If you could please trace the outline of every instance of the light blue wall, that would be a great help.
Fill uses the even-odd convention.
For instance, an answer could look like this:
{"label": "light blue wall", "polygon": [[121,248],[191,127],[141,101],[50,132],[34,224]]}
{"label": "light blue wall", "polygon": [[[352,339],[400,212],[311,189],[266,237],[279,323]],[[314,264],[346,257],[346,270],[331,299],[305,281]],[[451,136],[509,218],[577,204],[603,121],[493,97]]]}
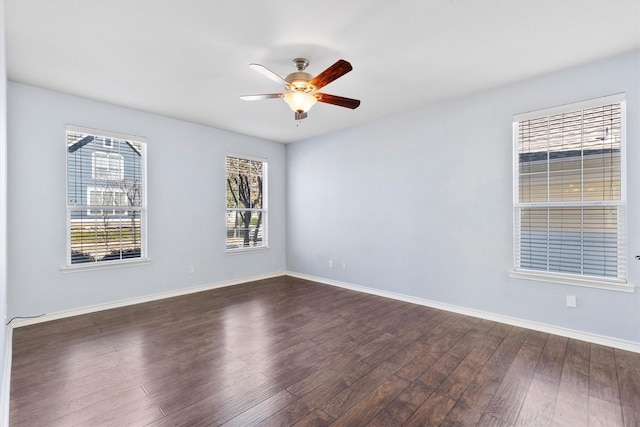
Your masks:
{"label": "light blue wall", "polygon": [[[285,271],[285,149],[283,145],[42,89],[11,82],[8,86],[8,230],[8,295],[10,316],[27,316],[88,307],[210,284]],[[65,224],[66,147],[65,132],[67,124],[147,137],[148,160],[148,253],[152,263],[130,267],[63,274],[66,247]],[[225,255],[225,155],[230,152],[266,158],[269,163],[269,249],[250,253]],[[195,274],[189,274],[189,265],[195,266]]]}
{"label": "light blue wall", "polygon": [[[513,114],[624,92],[627,96],[629,275],[631,284],[640,285],[639,264],[633,257],[640,252],[640,51],[514,84],[377,121],[370,124],[287,146],[287,266],[290,271],[512,317],[640,343],[640,293],[627,293],[522,280],[507,276],[513,264],[512,235],[512,118]],[[577,295],[578,308],[566,308],[566,295]],[[328,260],[334,260],[334,268],[328,268]],[[362,98],[362,109],[368,100]]]}

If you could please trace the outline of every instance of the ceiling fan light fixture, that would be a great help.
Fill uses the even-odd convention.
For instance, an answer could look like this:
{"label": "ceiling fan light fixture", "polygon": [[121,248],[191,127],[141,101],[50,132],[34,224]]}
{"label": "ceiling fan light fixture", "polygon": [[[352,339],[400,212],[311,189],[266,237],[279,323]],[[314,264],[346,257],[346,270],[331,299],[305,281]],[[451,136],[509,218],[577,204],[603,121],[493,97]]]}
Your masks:
{"label": "ceiling fan light fixture", "polygon": [[284,97],[284,100],[294,112],[305,113],[310,110],[313,105],[317,102],[317,98],[312,94],[307,92],[301,91],[288,92]]}

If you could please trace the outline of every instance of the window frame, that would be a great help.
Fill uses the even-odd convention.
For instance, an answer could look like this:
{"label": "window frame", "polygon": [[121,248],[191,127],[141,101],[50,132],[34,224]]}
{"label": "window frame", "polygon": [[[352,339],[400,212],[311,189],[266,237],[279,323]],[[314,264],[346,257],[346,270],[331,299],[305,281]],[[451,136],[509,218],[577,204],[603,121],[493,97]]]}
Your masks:
{"label": "window frame", "polygon": [[[268,159],[259,157],[235,153],[227,153],[224,159],[225,183],[225,197],[226,201],[225,206],[224,227],[225,225],[225,253],[229,254],[244,253],[269,249],[268,228]],[[234,158],[236,159],[262,163],[262,181],[261,208],[233,207],[229,207],[228,202],[228,196],[229,186],[228,182],[229,172],[228,168],[229,158]],[[261,227],[258,232],[262,231],[261,245],[249,246],[229,247],[229,215],[234,212],[239,212],[239,211],[255,213],[261,213]]]}
{"label": "window frame", "polygon": [[[65,131],[65,155],[66,173],[65,179],[66,209],[66,259],[65,266],[61,268],[62,272],[69,272],[120,267],[146,263],[150,261],[147,255],[147,142],[145,137],[102,130],[73,125],[67,125]],[[131,231],[136,234],[135,239],[140,241],[140,256],[128,258],[121,252],[119,259],[97,260],[89,262],[73,262],[72,225],[77,221],[74,217],[74,212],[79,212],[84,223],[99,222],[104,210],[108,212],[110,224],[121,227],[125,221],[139,221],[139,225]],[[139,204],[122,206],[111,205],[107,206],[90,205],[90,189],[97,191],[109,191],[125,193],[125,189],[116,187],[116,182],[125,179],[125,164],[123,155],[118,153],[120,165],[119,179],[114,180],[112,176],[104,178],[96,177],[95,163],[95,153],[114,148],[114,140],[119,140],[121,144],[126,143],[141,157],[136,165],[140,169],[133,177],[140,180],[135,189]],[[71,171],[69,161],[69,133],[83,134],[87,136],[93,136],[96,142],[89,156],[90,171],[84,172],[73,169],[73,173],[83,176],[79,189],[70,195],[70,187]],[[133,219],[127,217],[136,212],[137,218]],[[106,140],[110,141],[110,145],[105,145]],[[77,196],[82,197],[78,201]]]}
{"label": "window frame", "polygon": [[[530,280],[628,292],[634,292],[635,287],[627,282],[627,268],[629,255],[627,242],[628,230],[626,223],[627,196],[626,121],[626,98],[624,93],[612,95],[520,114],[513,115],[513,133],[512,137],[513,159],[513,268],[509,273],[511,277]],[[520,122],[610,105],[620,104],[620,200],[610,201],[600,200],[589,202],[582,198],[578,201],[572,202],[555,202],[548,200],[544,202],[519,202],[519,195],[520,184],[519,175],[519,140],[518,127]],[[618,256],[617,273],[615,277],[598,276],[581,273],[568,273],[522,268],[518,262],[520,250],[518,244],[521,231],[520,222],[520,209],[538,207],[542,208],[559,207],[577,208],[615,206],[618,214],[616,230],[618,235],[623,232],[624,241],[616,243],[616,249]],[[581,164],[584,160],[584,155],[580,155]],[[580,173],[586,169],[581,165]],[[545,183],[549,184],[548,175]]]}

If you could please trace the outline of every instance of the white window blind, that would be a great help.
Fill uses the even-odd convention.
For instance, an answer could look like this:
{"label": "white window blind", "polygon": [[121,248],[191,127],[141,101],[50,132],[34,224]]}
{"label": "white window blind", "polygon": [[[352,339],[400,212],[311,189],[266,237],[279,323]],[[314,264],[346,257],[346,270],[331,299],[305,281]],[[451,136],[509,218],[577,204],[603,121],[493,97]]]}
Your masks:
{"label": "white window blind", "polygon": [[68,126],[66,135],[67,165],[67,265],[98,263],[113,263],[146,258],[146,144],[143,138],[117,134],[107,135],[100,131]]}
{"label": "white window blind", "polygon": [[627,267],[626,238],[626,207],[624,107],[624,96],[617,95],[600,99],[514,117],[514,267],[516,271],[529,271],[626,283]]}
{"label": "white window blind", "polygon": [[267,162],[260,159],[255,159],[232,155],[227,155],[226,160],[226,250],[235,250],[251,248],[267,247],[267,198],[266,194]]}

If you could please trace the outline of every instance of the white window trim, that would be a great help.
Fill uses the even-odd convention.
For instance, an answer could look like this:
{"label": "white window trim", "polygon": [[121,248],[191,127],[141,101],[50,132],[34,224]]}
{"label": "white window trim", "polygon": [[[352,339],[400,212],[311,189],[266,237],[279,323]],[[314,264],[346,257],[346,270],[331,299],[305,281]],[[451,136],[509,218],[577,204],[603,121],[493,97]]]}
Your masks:
{"label": "white window trim", "polygon": [[[607,278],[593,276],[521,269],[515,268],[516,262],[516,234],[518,230],[517,208],[521,205],[518,201],[518,179],[517,175],[519,156],[517,144],[518,122],[529,120],[545,116],[551,116],[577,110],[583,110],[609,104],[621,104],[621,184],[621,200],[610,203],[605,202],[569,203],[573,206],[581,204],[585,206],[595,206],[609,204],[623,207],[626,212],[627,204],[627,185],[626,126],[626,96],[623,92],[616,94],[534,111],[517,114],[513,116],[512,142],[513,154],[513,226],[514,233],[513,240],[513,268],[509,273],[509,277],[527,280],[577,286],[632,293],[635,292],[635,286],[629,283],[627,279]],[[627,249],[625,264],[628,265],[629,253]],[[626,221],[626,215],[618,221]],[[625,225],[625,231],[628,235],[628,229]],[[550,206],[549,202],[541,205]]]}
{"label": "white window trim", "polygon": [[126,267],[130,267],[148,264],[152,261],[147,256],[146,258],[119,260],[97,262],[93,263],[84,263],[68,265],[61,267],[60,269],[62,273],[74,273],[78,272],[111,269]]}
{"label": "white window trim", "polygon": [[633,293],[636,287],[624,281],[618,280],[606,280],[598,277],[580,276],[576,275],[551,272],[536,272],[532,270],[525,270],[515,269],[509,272],[509,277],[520,279],[543,282],[592,288]]}
{"label": "white window trim", "polygon": [[[262,162],[264,166],[263,175],[263,209],[233,208],[225,208],[224,227],[224,236],[225,234],[224,248],[225,254],[235,254],[246,253],[269,250],[268,221],[269,213],[268,202],[268,172],[269,170],[268,159],[254,156],[236,153],[227,153],[224,158],[224,169],[225,195],[226,193],[226,178],[227,170],[226,163],[228,157],[232,157],[255,161]],[[229,212],[235,212],[238,211],[251,211],[253,212],[262,211],[263,215],[263,240],[264,244],[260,246],[232,248],[228,248],[226,239],[227,221],[227,216]]]}

